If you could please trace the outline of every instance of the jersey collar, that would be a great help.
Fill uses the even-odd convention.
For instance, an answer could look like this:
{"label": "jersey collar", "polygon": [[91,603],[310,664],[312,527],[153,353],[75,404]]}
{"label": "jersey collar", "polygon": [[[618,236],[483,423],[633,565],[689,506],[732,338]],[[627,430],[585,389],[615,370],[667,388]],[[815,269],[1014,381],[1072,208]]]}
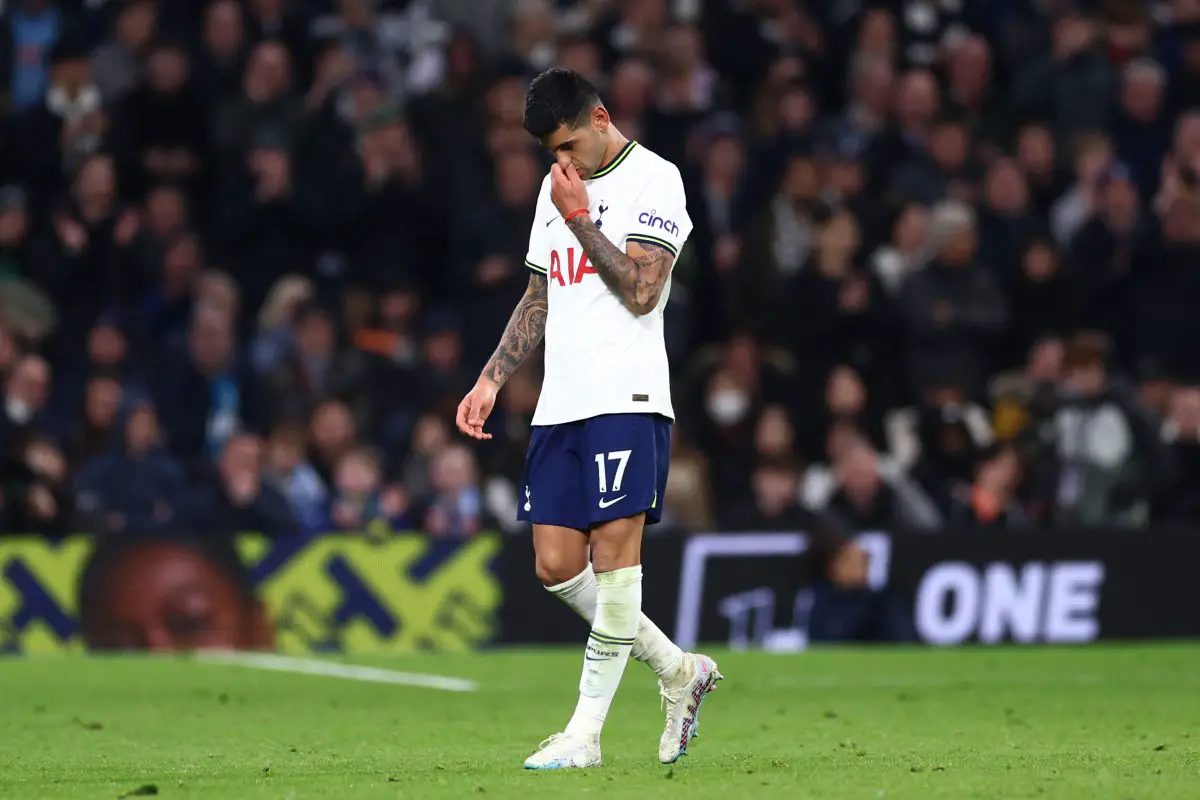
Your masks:
{"label": "jersey collar", "polygon": [[611,173],[625,161],[637,144],[635,140],[630,140],[610,163],[599,170],[591,176],[590,180],[595,180]]}

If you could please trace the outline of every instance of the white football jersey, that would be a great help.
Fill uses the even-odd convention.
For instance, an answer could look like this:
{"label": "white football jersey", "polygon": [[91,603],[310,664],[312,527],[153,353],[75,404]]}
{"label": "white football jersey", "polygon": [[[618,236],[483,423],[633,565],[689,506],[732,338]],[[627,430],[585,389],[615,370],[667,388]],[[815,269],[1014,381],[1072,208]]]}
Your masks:
{"label": "white football jersey", "polygon": [[[656,413],[674,419],[662,318],[670,290],[670,277],[655,310],[641,317],[630,312],[596,274],[579,242],[551,201],[549,175],[542,183],[526,259],[527,268],[548,278],[548,307],[545,341],[545,375],[533,425],[554,425],[607,414]],[[604,235],[624,252],[627,241],[658,245],[677,256],[692,229],[681,175],[674,165],[631,140],[610,164],[584,182],[588,190],[590,217]]]}

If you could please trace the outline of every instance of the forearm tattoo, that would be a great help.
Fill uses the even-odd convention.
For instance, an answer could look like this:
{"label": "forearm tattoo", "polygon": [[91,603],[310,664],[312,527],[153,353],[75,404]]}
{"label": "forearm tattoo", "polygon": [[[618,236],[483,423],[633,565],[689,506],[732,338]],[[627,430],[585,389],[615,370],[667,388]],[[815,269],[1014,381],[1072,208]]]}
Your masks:
{"label": "forearm tattoo", "polygon": [[587,215],[580,215],[566,223],[583,247],[591,264],[605,283],[631,312],[638,315],[648,314],[656,307],[664,289],[673,261],[673,255],[664,248],[639,242],[638,244],[645,252],[635,258],[624,253],[605,236]]}
{"label": "forearm tattoo", "polygon": [[541,342],[545,333],[548,309],[548,288],[546,275],[531,274],[526,290],[513,312],[503,334],[499,345],[485,367],[482,374],[502,386]]}

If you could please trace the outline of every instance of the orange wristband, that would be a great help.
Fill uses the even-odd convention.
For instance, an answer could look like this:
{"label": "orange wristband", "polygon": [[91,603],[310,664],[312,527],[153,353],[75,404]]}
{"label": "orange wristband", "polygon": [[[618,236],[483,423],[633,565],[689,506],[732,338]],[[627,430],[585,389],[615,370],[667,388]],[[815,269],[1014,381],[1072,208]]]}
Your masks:
{"label": "orange wristband", "polygon": [[585,215],[590,213],[587,208],[581,208],[574,211],[569,214],[564,218],[566,222],[570,221],[574,218],[581,215]]}

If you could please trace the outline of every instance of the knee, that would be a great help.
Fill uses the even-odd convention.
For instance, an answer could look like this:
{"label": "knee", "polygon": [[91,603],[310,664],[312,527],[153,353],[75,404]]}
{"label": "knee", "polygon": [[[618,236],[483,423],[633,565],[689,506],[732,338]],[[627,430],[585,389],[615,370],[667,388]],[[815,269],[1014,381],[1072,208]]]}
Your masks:
{"label": "knee", "polygon": [[561,552],[537,553],[535,560],[535,573],[544,586],[554,586],[567,582],[581,573],[587,566],[586,553],[582,558],[575,554]]}

